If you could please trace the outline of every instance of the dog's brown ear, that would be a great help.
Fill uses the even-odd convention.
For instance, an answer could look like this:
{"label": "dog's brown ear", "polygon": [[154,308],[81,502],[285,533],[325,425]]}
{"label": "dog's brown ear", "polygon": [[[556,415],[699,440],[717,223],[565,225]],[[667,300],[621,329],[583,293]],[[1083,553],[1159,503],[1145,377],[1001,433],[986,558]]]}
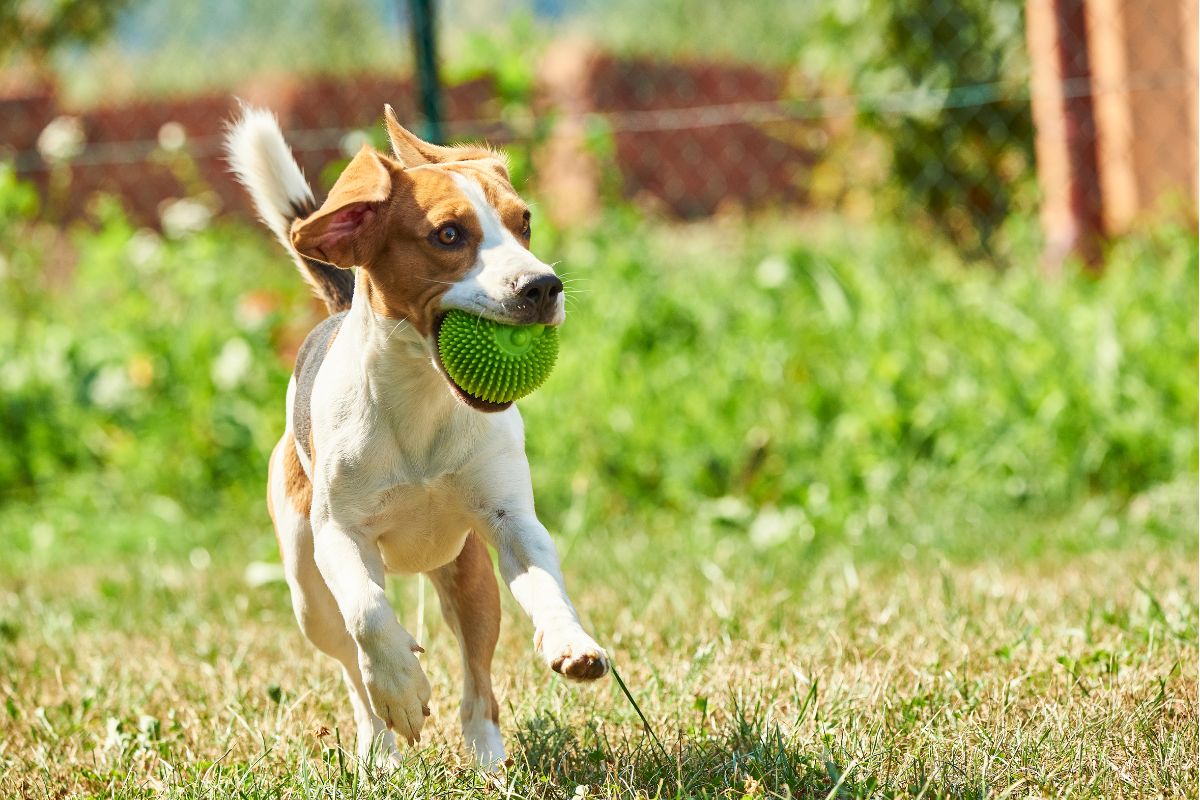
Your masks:
{"label": "dog's brown ear", "polygon": [[432,163],[441,163],[462,160],[464,156],[460,148],[435,145],[424,141],[406,129],[399,123],[391,106],[386,104],[384,108],[385,124],[394,155],[405,167],[412,167]]}
{"label": "dog's brown ear", "polygon": [[322,206],[313,215],[292,224],[291,241],[301,255],[346,268],[369,263],[382,244],[385,227],[382,217],[386,212],[386,203],[392,193],[392,175],[383,157],[365,144],[338,178]]}

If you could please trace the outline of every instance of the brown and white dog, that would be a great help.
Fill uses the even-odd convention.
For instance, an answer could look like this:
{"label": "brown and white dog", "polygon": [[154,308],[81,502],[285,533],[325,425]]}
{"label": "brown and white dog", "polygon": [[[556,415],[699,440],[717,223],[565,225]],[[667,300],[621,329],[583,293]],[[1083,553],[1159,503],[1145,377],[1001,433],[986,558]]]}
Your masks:
{"label": "brown and white dog", "polygon": [[349,163],[319,208],[271,113],[245,108],[226,137],[229,160],[267,225],[293,255],[303,275],[332,312],[305,340],[287,391],[285,432],[271,455],[267,501],[279,542],[296,617],[304,633],[317,647],[340,662],[355,714],[359,757],[397,758],[395,735],[416,742],[429,711],[430,687],[416,655],[423,649],[400,624],[384,592],[385,574],[425,573],[436,588],[445,620],[458,639],[465,671],[461,717],[464,738],[477,764],[488,768],[505,759],[490,675],[500,616],[498,589],[487,545],[496,548],[501,575],[534,625],[534,645],[550,668],[572,679],[593,680],[607,674],[607,655],[584,630],[566,593],[554,544],[535,512],[521,416],[512,404],[488,404],[457,389],[440,368],[436,345],[438,327],[447,310],[458,309],[505,323],[559,325],[565,317],[562,284],[550,267],[530,253],[530,210],[512,188],[503,158],[489,149],[433,146],[403,129],[388,106],[385,113],[391,156],[364,147]]}

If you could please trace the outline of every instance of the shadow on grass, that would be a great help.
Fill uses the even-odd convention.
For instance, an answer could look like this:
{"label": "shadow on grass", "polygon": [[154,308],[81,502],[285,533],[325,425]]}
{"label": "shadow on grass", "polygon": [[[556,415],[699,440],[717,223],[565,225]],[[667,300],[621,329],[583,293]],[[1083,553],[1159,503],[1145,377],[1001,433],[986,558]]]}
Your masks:
{"label": "shadow on grass", "polygon": [[[638,729],[593,723],[582,729],[563,726],[552,716],[537,716],[524,723],[517,734],[517,764],[533,781],[541,783],[549,797],[575,793],[576,787],[654,797],[699,796],[725,794],[733,790],[736,794],[826,797],[838,782],[819,756],[794,746],[776,726],[740,713],[724,729],[680,731],[660,749],[655,741]],[[844,783],[841,787],[852,797],[856,792]]]}
{"label": "shadow on grass", "polygon": [[[565,726],[552,716],[543,714],[525,721],[517,733],[515,785],[528,781],[529,796],[560,798],[585,795],[650,797],[654,798],[715,797],[873,798],[878,797],[987,798],[990,788],[970,785],[937,767],[900,781],[887,776],[866,774],[865,765],[846,769],[831,756],[801,745],[761,714],[736,708],[732,719],[722,727],[677,731],[674,740],[664,741],[663,751],[642,730],[593,722],[582,729]],[[888,754],[882,753],[868,760],[881,767]]]}

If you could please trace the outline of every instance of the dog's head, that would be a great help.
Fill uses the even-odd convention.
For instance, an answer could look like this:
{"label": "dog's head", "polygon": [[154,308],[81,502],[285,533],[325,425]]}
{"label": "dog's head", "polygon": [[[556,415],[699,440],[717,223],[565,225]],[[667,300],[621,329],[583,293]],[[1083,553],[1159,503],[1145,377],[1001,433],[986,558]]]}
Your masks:
{"label": "dog's head", "polygon": [[[508,324],[561,324],[565,315],[562,283],[551,268],[530,253],[530,210],[512,187],[503,157],[480,147],[443,147],[424,142],[400,125],[389,105],[384,114],[393,152],[390,158],[365,145],[343,172],[318,211],[292,224],[291,241],[300,254],[343,268],[360,267],[366,274],[367,300],[375,313],[389,320],[404,320],[429,341],[436,362],[436,339],[443,316],[453,308]],[[469,396],[449,382],[460,399],[481,410],[500,411],[510,404],[491,404]]]}

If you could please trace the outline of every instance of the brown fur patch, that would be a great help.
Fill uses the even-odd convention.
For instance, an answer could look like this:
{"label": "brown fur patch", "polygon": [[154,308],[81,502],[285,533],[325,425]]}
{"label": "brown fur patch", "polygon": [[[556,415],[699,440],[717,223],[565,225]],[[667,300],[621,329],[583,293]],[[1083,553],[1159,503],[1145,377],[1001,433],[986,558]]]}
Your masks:
{"label": "brown fur patch", "polygon": [[290,238],[297,251],[305,258],[312,258],[346,269],[369,262],[374,258],[388,230],[382,218],[392,193],[395,164],[365,145],[344,170],[320,208],[308,217],[293,222]]}
{"label": "brown fur patch", "polygon": [[[388,128],[398,160],[364,148],[342,173],[320,210],[293,225],[292,240],[302,255],[336,263],[340,267],[362,266],[361,287],[375,313],[387,319],[405,320],[423,336],[431,335],[442,295],[475,264],[483,229],[470,201],[453,180],[453,172],[474,181],[519,242],[528,243],[522,234],[528,209],[511,184],[501,156],[478,146],[446,147],[427,144],[403,129],[388,111]],[[434,243],[432,235],[439,227],[453,221],[464,233],[465,245],[447,249]]]}
{"label": "brown fur patch", "polygon": [[488,157],[496,155],[485,148],[470,145],[442,146],[425,142],[402,126],[396,117],[390,104],[384,106],[385,127],[392,147],[392,152],[396,160],[406,167],[411,167],[433,163],[441,163]]}
{"label": "brown fur patch", "polygon": [[[464,276],[475,262],[484,230],[470,202],[456,184],[448,171],[440,167],[428,167],[399,173],[386,219],[390,234],[374,262],[365,266],[368,296],[374,310],[388,319],[405,319],[423,335],[429,335],[443,294],[449,289],[449,285]],[[442,248],[430,241],[431,234],[443,225],[452,222],[461,228],[467,244],[454,249]]]}
{"label": "brown fur patch", "polygon": [[450,564],[429,574],[437,591],[446,621],[459,639],[465,666],[469,672],[476,691],[488,703],[488,716],[494,723],[499,721],[499,707],[492,690],[491,679],[491,664],[499,633],[501,615],[499,593],[493,565],[486,545],[478,534],[470,532],[460,555]]}
{"label": "brown fur patch", "polygon": [[[452,284],[463,277],[476,261],[483,231],[471,202],[455,183],[451,173],[457,173],[479,184],[490,204],[497,209],[503,223],[520,240],[527,207],[501,173],[502,167],[496,159],[487,159],[442,164],[403,171],[397,175],[390,206],[383,216],[389,232],[377,257],[364,267],[368,298],[375,312],[389,319],[406,319],[421,335],[430,336],[442,296]],[[455,222],[463,231],[469,244],[457,249],[441,249],[430,240],[433,232],[448,222]]]}
{"label": "brown fur patch", "polygon": [[518,242],[528,245],[527,241],[522,235],[522,230],[529,207],[516,192],[509,181],[507,173],[502,164],[495,158],[489,158],[446,165],[446,169],[454,171],[474,181],[479,184],[488,203],[497,211],[503,225],[508,228]]}
{"label": "brown fur patch", "polygon": [[298,456],[294,440],[289,432],[280,444],[284,448],[283,461],[285,493],[295,510],[304,517],[308,517],[311,511],[312,495],[312,485],[302,466]]}

